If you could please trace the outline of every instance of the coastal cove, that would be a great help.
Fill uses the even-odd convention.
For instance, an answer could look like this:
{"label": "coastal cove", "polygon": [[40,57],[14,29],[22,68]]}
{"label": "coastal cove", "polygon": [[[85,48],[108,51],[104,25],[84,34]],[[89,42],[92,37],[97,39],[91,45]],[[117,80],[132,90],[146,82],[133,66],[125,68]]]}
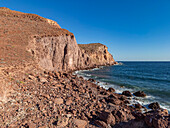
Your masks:
{"label": "coastal cove", "polygon": [[[106,45],[99,43],[81,44],[77,44],[74,34],[65,29],[61,28],[57,22],[40,16],[35,14],[29,14],[11,10],[5,7],[0,7],[0,94],[0,127],[13,128],[101,128],[169,128],[170,124],[170,115],[168,111],[169,99],[169,84],[170,74],[169,72],[170,64],[161,63],[157,65],[151,64],[122,62],[125,64],[117,63]],[[146,98],[149,109],[149,112],[147,108],[145,100]],[[153,87],[156,92],[153,92]]]}
{"label": "coastal cove", "polygon": [[133,93],[136,91],[143,91],[148,95],[144,98],[140,98],[134,97],[131,100],[131,104],[139,103],[144,106],[148,108],[148,104],[152,102],[159,102],[161,107],[169,110],[170,112],[170,80],[169,82],[170,76],[170,62],[134,62],[124,61],[122,65],[105,66],[97,68],[91,70],[87,70],[77,71],[75,74],[82,76],[86,79],[95,79],[97,84],[102,87],[106,89],[111,88],[109,87],[114,88],[116,93],[121,94],[122,92],[127,90]]}

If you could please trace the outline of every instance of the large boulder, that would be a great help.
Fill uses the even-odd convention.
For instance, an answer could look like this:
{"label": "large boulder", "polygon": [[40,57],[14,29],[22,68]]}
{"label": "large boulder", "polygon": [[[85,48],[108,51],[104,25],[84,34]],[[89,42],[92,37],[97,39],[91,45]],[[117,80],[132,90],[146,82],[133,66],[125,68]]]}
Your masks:
{"label": "large boulder", "polygon": [[146,124],[150,127],[155,128],[169,128],[170,124],[170,120],[168,115],[168,111],[165,109],[159,109],[161,110],[157,110],[146,113],[146,115],[144,119]]}
{"label": "large boulder", "polygon": [[114,126],[116,122],[115,121],[115,117],[113,116],[111,112],[107,111],[102,111],[104,112],[100,113],[99,118],[102,120],[106,123],[112,125],[110,126]]}
{"label": "large boulder", "polygon": [[160,106],[158,102],[155,102],[150,104],[147,106],[151,109],[160,109]]}
{"label": "large boulder", "polygon": [[129,91],[123,91],[122,94],[123,95],[130,97],[132,96],[131,92]]}
{"label": "large boulder", "polygon": [[138,91],[132,94],[136,95],[134,96],[141,97],[145,97],[147,95],[142,91]]}

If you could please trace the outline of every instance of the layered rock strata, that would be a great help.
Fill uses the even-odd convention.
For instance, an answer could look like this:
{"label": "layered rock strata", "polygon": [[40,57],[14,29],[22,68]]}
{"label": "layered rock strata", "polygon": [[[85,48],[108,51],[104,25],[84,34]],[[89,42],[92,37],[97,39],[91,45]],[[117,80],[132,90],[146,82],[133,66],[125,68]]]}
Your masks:
{"label": "layered rock strata", "polygon": [[13,11],[7,8],[0,8],[0,22],[1,26],[0,27],[0,58],[1,60],[0,67],[4,67],[15,66],[31,63],[33,64],[37,64],[44,69],[56,71],[67,71],[87,68],[92,67],[95,65],[100,65],[113,64],[114,61],[112,57],[108,52],[106,46],[102,45],[98,48],[99,47],[94,47],[97,51],[96,55],[99,54],[99,59],[92,58],[90,54],[86,54],[85,52],[80,49],[73,34],[66,30],[61,28],[56,22],[39,16],[34,14],[29,14]]}
{"label": "layered rock strata", "polygon": [[88,55],[90,59],[92,64],[95,65],[112,65],[116,63],[114,59],[113,60],[113,56],[108,52],[108,47],[100,43],[92,43],[90,44],[79,44],[79,46],[81,49],[83,53]]}

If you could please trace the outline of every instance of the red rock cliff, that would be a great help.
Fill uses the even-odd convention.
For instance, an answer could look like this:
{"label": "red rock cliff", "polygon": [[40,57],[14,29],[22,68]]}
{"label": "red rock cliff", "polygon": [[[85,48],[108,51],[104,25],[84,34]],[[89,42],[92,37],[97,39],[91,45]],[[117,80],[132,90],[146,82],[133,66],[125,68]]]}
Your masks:
{"label": "red rock cliff", "polygon": [[33,64],[37,64],[44,69],[51,70],[62,71],[66,71],[86,68],[88,67],[92,67],[95,65],[100,65],[113,64],[114,60],[108,51],[106,46],[101,44],[80,45],[81,49],[79,47],[73,34],[66,30],[61,28],[56,22],[39,16],[34,14],[29,14],[13,11],[7,8],[0,8],[0,57],[2,61],[0,64],[0,67],[16,66],[30,63]]}
{"label": "red rock cliff", "polygon": [[81,47],[82,52],[88,55],[90,59],[92,64],[95,65],[110,65],[115,64],[115,60],[114,60],[112,55],[108,52],[108,47],[105,46],[105,45],[98,43],[92,43],[90,44],[79,44],[80,49]]}

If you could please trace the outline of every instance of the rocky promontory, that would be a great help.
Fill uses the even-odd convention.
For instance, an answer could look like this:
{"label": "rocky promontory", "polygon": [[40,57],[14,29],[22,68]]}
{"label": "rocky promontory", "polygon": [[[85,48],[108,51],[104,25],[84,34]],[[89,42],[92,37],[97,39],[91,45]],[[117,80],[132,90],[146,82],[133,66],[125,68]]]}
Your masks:
{"label": "rocky promontory", "polygon": [[96,65],[111,65],[116,64],[115,60],[114,60],[112,55],[108,52],[108,47],[100,43],[91,43],[89,44],[79,44],[79,46],[81,49],[83,53],[88,55],[91,61],[91,64]]}
{"label": "rocky promontory", "polygon": [[[138,128],[168,128],[170,121],[168,111],[160,108],[158,104],[153,102],[150,106],[153,110],[148,113],[145,107],[139,104],[135,105],[129,105],[129,97],[127,92],[122,94],[115,94],[113,87],[107,90],[99,86],[93,79],[87,80],[73,74],[73,71],[81,69],[86,69],[104,65],[112,65],[116,63],[111,54],[107,50],[106,46],[98,43],[77,45],[74,34],[60,27],[57,22],[44,18],[34,14],[28,14],[11,10],[2,6],[0,9],[0,127],[5,127],[14,128],[18,127],[25,128],[45,128],[49,127],[66,128],[64,127],[73,128],[93,128],[97,127],[108,128],[129,128],[133,127]],[[142,108],[146,110],[145,112],[142,112]]]}

